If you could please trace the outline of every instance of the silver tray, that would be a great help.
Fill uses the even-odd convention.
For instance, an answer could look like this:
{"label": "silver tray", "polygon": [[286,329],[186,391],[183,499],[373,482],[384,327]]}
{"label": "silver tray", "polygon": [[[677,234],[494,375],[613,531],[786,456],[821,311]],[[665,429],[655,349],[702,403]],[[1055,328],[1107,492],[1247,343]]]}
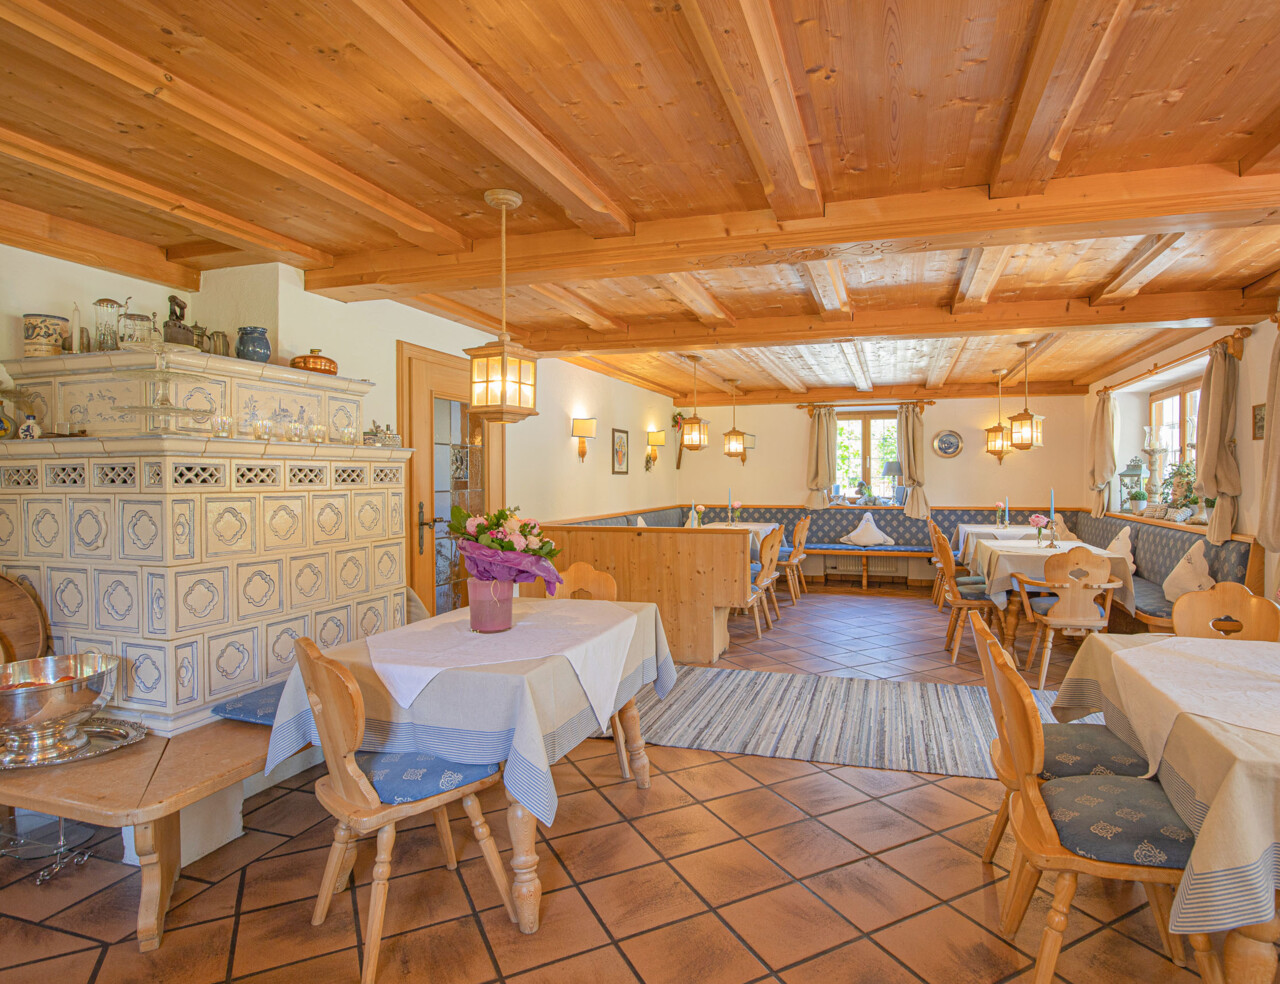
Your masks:
{"label": "silver tray", "polygon": [[88,736],[89,742],[63,757],[40,763],[17,762],[7,763],[0,760],[0,770],[41,767],[68,763],[90,758],[110,752],[141,740],[147,734],[145,726],[137,722],[101,717],[96,717],[78,727],[80,731]]}

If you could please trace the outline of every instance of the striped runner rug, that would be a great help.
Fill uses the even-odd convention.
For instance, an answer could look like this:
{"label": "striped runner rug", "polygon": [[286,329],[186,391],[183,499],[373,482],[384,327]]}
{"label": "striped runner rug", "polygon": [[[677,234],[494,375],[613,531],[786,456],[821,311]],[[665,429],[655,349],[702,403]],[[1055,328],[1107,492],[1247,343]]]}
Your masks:
{"label": "striped runner rug", "polygon": [[[678,665],[676,684],[663,701],[648,687],[637,699],[645,741],[658,745],[956,776],[995,778],[987,750],[996,733],[987,694],[984,687],[873,680]],[[1056,691],[1033,691],[1043,720],[1054,721],[1049,709]]]}

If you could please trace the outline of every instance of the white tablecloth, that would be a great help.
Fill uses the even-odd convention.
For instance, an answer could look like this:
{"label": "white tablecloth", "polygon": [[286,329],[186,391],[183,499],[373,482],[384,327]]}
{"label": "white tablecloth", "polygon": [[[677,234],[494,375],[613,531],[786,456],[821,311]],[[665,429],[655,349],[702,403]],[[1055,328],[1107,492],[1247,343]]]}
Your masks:
{"label": "white tablecloth", "polygon": [[1217,932],[1268,921],[1275,913],[1275,893],[1280,884],[1280,650],[1280,644],[1192,639],[1158,635],[1094,635],[1083,642],[1058,693],[1052,712],[1064,722],[1101,710],[1109,729],[1158,764],[1158,779],[1180,816],[1196,834],[1196,843],[1172,909],[1171,930],[1178,933]]}
{"label": "white tablecloth", "polygon": [[1017,541],[975,540],[974,561],[970,569],[983,575],[987,582],[987,592],[998,607],[1003,609],[1007,606],[1008,594],[1018,592],[1013,580],[1016,574],[1032,580],[1044,580],[1045,563],[1050,556],[1080,546],[1086,546],[1095,553],[1105,556],[1111,561],[1112,579],[1123,583],[1113,596],[1115,602],[1132,612],[1135,605],[1131,571],[1124,556],[1095,548],[1077,541],[1063,541],[1054,549],[1038,545],[1033,541]]}
{"label": "white tablecloth", "polygon": [[469,610],[463,609],[367,637],[370,661],[390,693],[402,708],[409,708],[434,677],[441,671],[563,655],[574,669],[602,729],[606,727],[632,635],[636,630],[637,614],[613,602],[597,600],[542,600],[513,598],[513,626],[508,632],[485,634],[471,632]]}
{"label": "white tablecloth", "polygon": [[[465,765],[505,762],[504,782],[509,793],[546,825],[553,823],[558,802],[550,766],[599,729],[598,719],[569,660],[559,655],[451,669],[438,673],[407,709],[392,697],[372,663],[368,638],[330,648],[324,654],[350,668],[364,696],[366,711],[364,750],[383,752],[428,752]],[[667,695],[677,676],[656,604],[618,601],[617,605],[636,615],[612,709],[618,710],[651,682],[660,698]],[[266,764],[268,770],[305,746],[319,742],[299,669],[295,667],[286,680],[271,733]],[[594,604],[588,601],[523,599],[530,604],[577,606]]]}
{"label": "white tablecloth", "polygon": [[960,562],[967,567],[973,558],[973,553],[977,540],[1014,540],[1035,539],[1036,529],[1029,525],[1013,525],[1002,527],[990,524],[958,524],[951,540],[952,549],[960,553]]}

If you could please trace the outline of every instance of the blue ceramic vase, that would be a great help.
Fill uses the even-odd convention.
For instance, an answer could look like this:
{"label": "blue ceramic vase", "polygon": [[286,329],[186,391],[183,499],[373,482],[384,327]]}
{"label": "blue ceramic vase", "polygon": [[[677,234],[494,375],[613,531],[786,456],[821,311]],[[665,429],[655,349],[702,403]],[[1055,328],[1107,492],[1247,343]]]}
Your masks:
{"label": "blue ceramic vase", "polygon": [[266,335],[267,328],[258,326],[245,326],[239,328],[235,351],[238,358],[246,360],[264,363],[269,361],[271,354],[271,344]]}

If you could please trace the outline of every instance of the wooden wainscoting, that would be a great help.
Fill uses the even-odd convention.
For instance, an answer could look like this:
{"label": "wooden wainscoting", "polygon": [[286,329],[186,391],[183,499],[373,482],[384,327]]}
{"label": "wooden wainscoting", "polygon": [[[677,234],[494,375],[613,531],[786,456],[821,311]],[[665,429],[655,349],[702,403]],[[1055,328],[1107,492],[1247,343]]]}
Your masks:
{"label": "wooden wainscoting", "polygon": [[553,539],[563,552],[554,561],[561,571],[580,561],[611,574],[617,583],[619,600],[654,602],[658,605],[672,654],[677,663],[713,664],[729,645],[727,622],[730,607],[744,607],[750,599],[750,535],[746,529],[703,529],[646,527],[570,526],[543,526],[545,534]]}

